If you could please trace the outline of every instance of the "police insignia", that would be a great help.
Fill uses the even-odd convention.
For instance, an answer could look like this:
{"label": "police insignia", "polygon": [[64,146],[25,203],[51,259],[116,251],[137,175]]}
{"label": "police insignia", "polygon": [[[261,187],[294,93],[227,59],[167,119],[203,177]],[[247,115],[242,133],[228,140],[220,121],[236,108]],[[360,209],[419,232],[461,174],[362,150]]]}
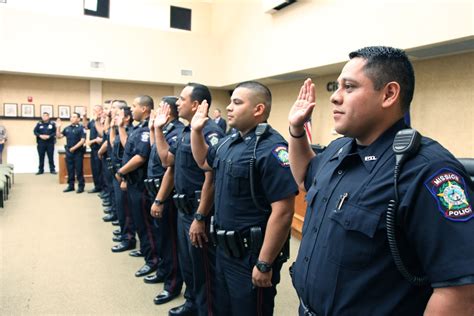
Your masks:
{"label": "police insignia", "polygon": [[141,135],[141,141],[143,142],[147,142],[149,141],[150,133],[148,132],[143,132]]}
{"label": "police insignia", "polygon": [[216,133],[211,133],[213,134],[209,134],[207,137],[211,146],[215,146],[219,141],[218,134]]}
{"label": "police insignia", "polygon": [[288,151],[286,146],[278,145],[280,146],[276,146],[272,151],[272,152],[274,156],[279,162],[281,166],[285,167],[289,167],[290,164],[289,163]]}
{"label": "police insignia", "polygon": [[473,211],[469,200],[465,192],[465,182],[463,178],[452,170],[444,168],[438,171],[425,182],[425,185],[437,202],[439,210],[443,215],[446,218],[453,221],[467,221],[473,217]]}

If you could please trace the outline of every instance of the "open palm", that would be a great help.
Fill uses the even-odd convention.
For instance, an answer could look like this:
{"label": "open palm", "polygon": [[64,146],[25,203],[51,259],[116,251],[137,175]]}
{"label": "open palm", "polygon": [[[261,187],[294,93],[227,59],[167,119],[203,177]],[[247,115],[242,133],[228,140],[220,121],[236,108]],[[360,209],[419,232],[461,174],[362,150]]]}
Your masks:
{"label": "open palm", "polygon": [[315,86],[310,79],[306,79],[300,90],[298,97],[291,109],[288,117],[290,126],[303,126],[311,117],[315,104]]}
{"label": "open palm", "polygon": [[206,100],[203,100],[201,104],[199,105],[197,110],[191,122],[191,128],[198,131],[202,130],[205,125],[205,124],[209,118],[207,117],[209,105]]}
{"label": "open palm", "polygon": [[167,103],[163,103],[162,105],[157,112],[154,119],[153,126],[156,128],[161,128],[165,125],[168,120],[170,116],[170,105]]}

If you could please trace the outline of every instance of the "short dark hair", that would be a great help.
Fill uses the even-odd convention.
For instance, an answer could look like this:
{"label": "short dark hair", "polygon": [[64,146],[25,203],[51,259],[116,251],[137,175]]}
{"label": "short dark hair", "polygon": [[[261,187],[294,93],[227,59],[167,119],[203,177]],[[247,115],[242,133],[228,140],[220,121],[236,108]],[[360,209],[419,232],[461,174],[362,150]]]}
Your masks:
{"label": "short dark hair", "polygon": [[350,59],[359,57],[366,60],[364,71],[374,84],[374,89],[379,90],[389,82],[394,81],[400,85],[400,102],[403,113],[409,111],[410,105],[413,98],[415,83],[414,69],[406,54],[403,50],[391,47],[379,46],[373,46],[371,47],[365,47],[358,50],[354,51],[349,54]]}
{"label": "short dark hair", "polygon": [[77,115],[78,119],[79,118],[81,117],[80,113],[76,112],[73,112],[72,115]]}
{"label": "short dark hair", "polygon": [[138,101],[138,102],[141,106],[145,106],[146,107],[150,110],[152,110],[154,107],[154,103],[153,98],[147,95],[142,95],[137,97]]}
{"label": "short dark hair", "polygon": [[177,103],[178,98],[174,96],[166,96],[162,98],[162,101],[170,105],[170,107],[171,115],[174,117],[178,117],[178,113],[177,106],[176,101]]}
{"label": "short dark hair", "polygon": [[124,100],[114,100],[113,99],[112,104],[114,103],[118,103],[117,104],[118,109],[122,109],[128,106],[127,102]]}
{"label": "short dark hair", "polygon": [[42,115],[49,115],[47,116],[51,115],[47,112],[43,112]]}
{"label": "short dark hair", "polygon": [[131,108],[128,106],[126,106],[122,108],[124,112],[124,117],[131,117],[132,115]]}
{"label": "short dark hair", "polygon": [[191,93],[191,101],[198,101],[199,104],[201,104],[203,100],[206,100],[209,105],[210,108],[212,100],[212,99],[210,91],[208,87],[204,85],[197,83],[188,83],[186,86],[192,87],[193,89]]}
{"label": "short dark hair", "polygon": [[270,89],[266,86],[258,82],[254,81],[247,81],[238,84],[235,89],[240,88],[246,88],[252,91],[255,104],[263,103],[265,106],[265,120],[269,117],[271,111],[272,99],[272,95]]}

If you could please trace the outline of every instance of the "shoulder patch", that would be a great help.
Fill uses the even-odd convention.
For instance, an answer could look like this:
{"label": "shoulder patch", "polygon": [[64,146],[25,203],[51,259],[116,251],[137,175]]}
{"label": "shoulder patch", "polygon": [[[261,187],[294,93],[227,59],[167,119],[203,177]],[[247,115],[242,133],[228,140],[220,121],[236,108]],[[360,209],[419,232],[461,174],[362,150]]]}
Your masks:
{"label": "shoulder patch", "polygon": [[287,146],[281,145],[279,145],[275,147],[274,148],[272,151],[273,156],[277,159],[281,166],[286,167],[290,167],[289,158]]}
{"label": "shoulder patch", "polygon": [[141,135],[141,141],[144,142],[148,142],[150,137],[150,133],[148,132],[143,132]]}
{"label": "shoulder patch", "polygon": [[210,146],[215,146],[219,141],[218,133],[214,133],[216,132],[212,133],[211,133],[207,135],[207,138],[209,142],[212,145]]}
{"label": "shoulder patch", "polygon": [[437,203],[439,211],[441,212],[446,219],[453,221],[468,221],[474,216],[470,201],[468,199],[465,188],[466,188],[465,182],[462,176],[451,170],[446,168],[441,168],[425,182],[425,185]]}

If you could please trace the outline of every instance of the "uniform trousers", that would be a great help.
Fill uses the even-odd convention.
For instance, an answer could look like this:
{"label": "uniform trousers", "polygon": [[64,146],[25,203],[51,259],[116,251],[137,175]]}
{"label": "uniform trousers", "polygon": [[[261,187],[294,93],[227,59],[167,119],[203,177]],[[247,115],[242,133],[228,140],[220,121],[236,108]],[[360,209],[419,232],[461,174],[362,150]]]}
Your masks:
{"label": "uniform trousers", "polygon": [[150,214],[150,210],[151,206],[146,195],[146,190],[138,184],[133,184],[127,183],[127,192],[128,202],[140,242],[140,248],[145,257],[145,262],[151,266],[154,266],[158,264],[158,253],[156,245],[158,237],[158,229],[154,226],[152,217]]}
{"label": "uniform trousers", "polygon": [[253,269],[257,261],[258,256],[248,251],[240,258],[235,258],[228,256],[222,248],[218,246],[216,250],[216,298],[218,315],[231,315],[235,316],[242,315],[273,315],[274,303],[274,299],[277,293],[276,286],[280,281],[280,271],[282,266],[282,262],[274,262],[272,269],[272,286],[267,288],[254,287],[252,281],[252,275]]}
{"label": "uniform trousers", "polygon": [[[191,244],[189,235],[190,227],[194,219],[193,215],[178,211],[178,247],[179,261],[183,278],[186,285],[184,296],[187,299],[185,304],[191,308],[196,309],[199,315],[215,315],[215,267],[215,247],[209,243],[205,244],[203,248],[195,247]],[[209,220],[206,220],[206,230],[209,231]]]}
{"label": "uniform trousers", "polygon": [[68,174],[68,182],[69,186],[73,188],[75,182],[75,178],[77,175],[78,185],[79,188],[84,188],[85,184],[83,173],[83,160],[84,152],[81,148],[72,153],[68,150],[66,150],[66,156],[65,156]]}
{"label": "uniform trousers", "polygon": [[128,200],[127,192],[121,190],[119,182],[115,179],[113,179],[113,183],[114,197],[117,214],[117,216],[122,237],[125,240],[131,241],[135,241],[135,237],[136,231],[134,224],[133,219],[129,205]]}
{"label": "uniform trousers", "polygon": [[54,156],[54,149],[55,145],[54,142],[39,142],[37,145],[37,149],[39,157],[39,164],[38,171],[40,172],[44,172],[44,166],[45,154],[47,154],[49,164],[49,168],[50,172],[55,171]]}
{"label": "uniform trousers", "polygon": [[98,149],[92,149],[91,147],[91,157],[90,161],[92,174],[93,177],[94,187],[99,190],[102,190],[103,177],[102,176],[102,164],[98,156]]}

